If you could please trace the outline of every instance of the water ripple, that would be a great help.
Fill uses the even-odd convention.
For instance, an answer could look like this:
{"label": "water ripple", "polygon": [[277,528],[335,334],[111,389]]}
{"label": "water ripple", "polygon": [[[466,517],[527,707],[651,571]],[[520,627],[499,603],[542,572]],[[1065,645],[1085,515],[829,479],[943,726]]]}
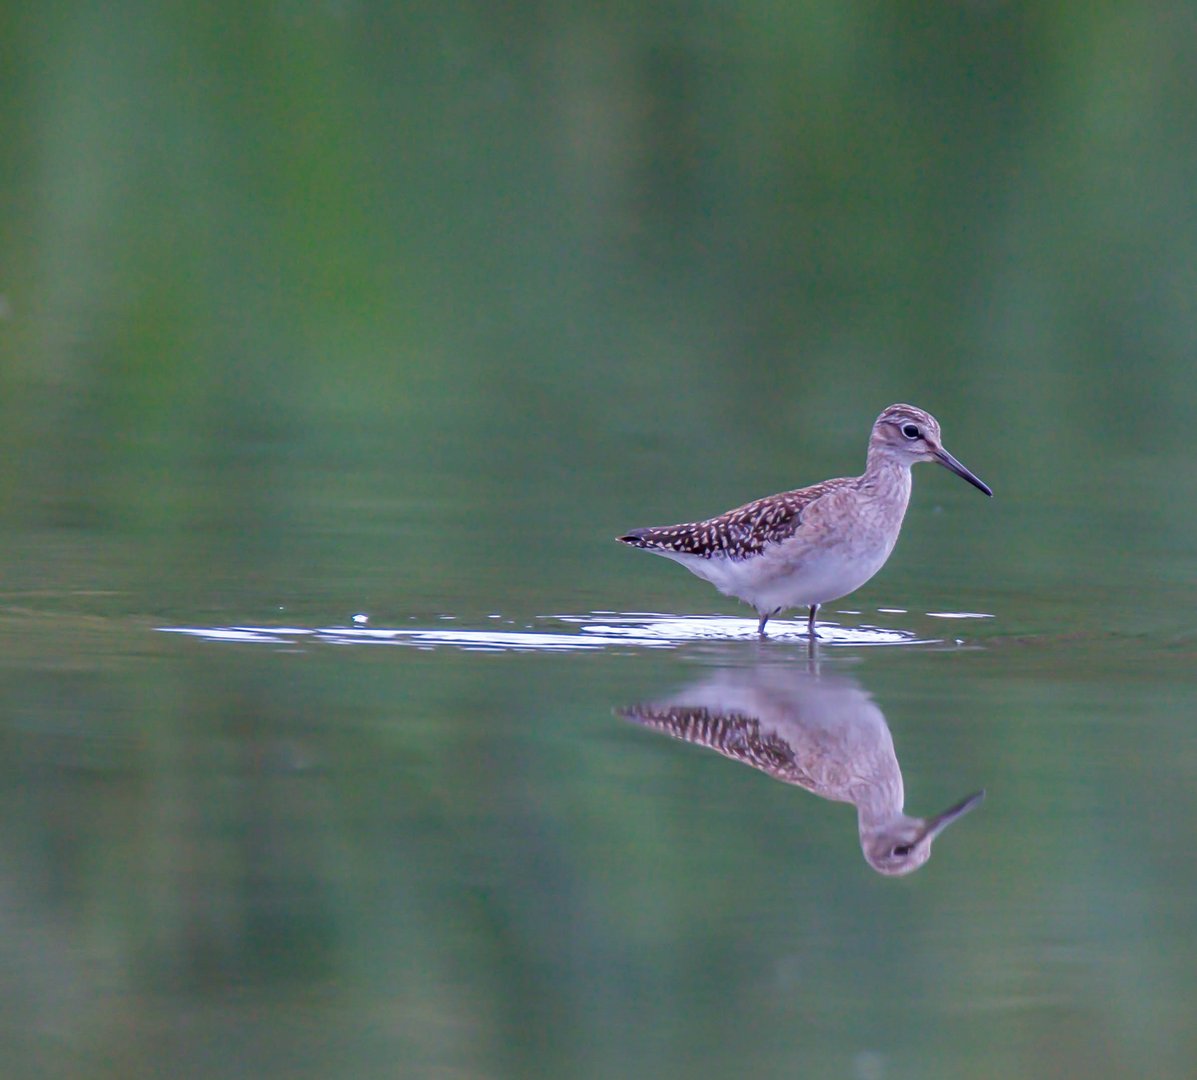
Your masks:
{"label": "water ripple", "polygon": [[[758,641],[756,620],[718,616],[677,616],[654,613],[602,613],[544,616],[522,630],[411,627],[369,628],[360,625],[309,628],[240,626],[218,627],[159,627],[162,632],[187,635],[215,642],[300,646],[310,642],[338,645],[400,645],[425,649],[444,647],[480,651],[560,651],[595,650],[616,647],[674,648],[697,642]],[[832,647],[937,644],[943,639],[922,637],[910,630],[872,626],[842,626],[820,621],[819,645]],[[768,642],[776,644],[807,644],[806,622],[775,619],[769,623]]]}

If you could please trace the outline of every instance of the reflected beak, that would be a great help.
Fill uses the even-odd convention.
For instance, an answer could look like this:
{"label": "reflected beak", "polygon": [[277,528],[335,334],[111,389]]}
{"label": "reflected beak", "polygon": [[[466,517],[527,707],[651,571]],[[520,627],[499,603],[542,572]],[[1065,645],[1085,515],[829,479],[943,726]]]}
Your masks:
{"label": "reflected beak", "polygon": [[943,812],[927,820],[923,839],[933,840],[952,823],[974,808],[982,802],[986,792],[982,789],[959,802]]}
{"label": "reflected beak", "polygon": [[936,461],[977,488],[988,496],[992,497],[993,493],[989,486],[982,481],[945,449],[940,447],[933,451],[933,455]]}

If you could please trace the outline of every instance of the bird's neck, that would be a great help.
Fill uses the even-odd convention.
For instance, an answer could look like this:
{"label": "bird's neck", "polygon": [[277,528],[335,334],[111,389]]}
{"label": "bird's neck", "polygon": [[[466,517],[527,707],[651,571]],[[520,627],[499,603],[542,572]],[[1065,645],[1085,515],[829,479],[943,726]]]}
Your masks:
{"label": "bird's neck", "polygon": [[893,769],[870,778],[868,782],[854,785],[850,792],[851,800],[857,808],[859,830],[862,836],[888,824],[903,814],[904,792],[902,777],[895,760]]}
{"label": "bird's neck", "polygon": [[897,503],[904,507],[909,499],[911,488],[910,462],[899,459],[879,448],[870,446],[865,471],[860,478],[859,485],[863,492]]}

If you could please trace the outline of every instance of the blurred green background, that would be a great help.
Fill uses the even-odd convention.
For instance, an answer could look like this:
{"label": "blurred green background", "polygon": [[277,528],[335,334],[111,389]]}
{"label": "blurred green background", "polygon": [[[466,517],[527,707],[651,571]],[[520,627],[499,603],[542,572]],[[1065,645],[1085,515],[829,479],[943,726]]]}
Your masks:
{"label": "blurred green background", "polygon": [[[0,995],[4,1076],[729,1076],[1184,1075],[1197,1052],[1192,859],[1197,488],[1190,431],[1197,406],[1197,4],[484,2],[329,3],[0,4],[0,786]],[[860,470],[871,419],[891,401],[912,401],[940,417],[948,447],[997,491],[992,503],[940,470],[920,469],[903,539],[888,568],[841,608],[905,608],[914,633],[945,636],[927,611],[981,611],[961,650],[831,650],[887,713],[919,813],[986,783],[991,795],[912,880],[875,880],[860,859],[848,812],[621,724],[611,710],[698,678],[700,668],[757,662],[743,646],[569,655],[219,644],[157,634],[157,626],[330,625],[365,611],[375,625],[544,626],[543,616],[612,610],[749,613],[674,567],[611,543],[626,528],[702,517],[770,492]]]}

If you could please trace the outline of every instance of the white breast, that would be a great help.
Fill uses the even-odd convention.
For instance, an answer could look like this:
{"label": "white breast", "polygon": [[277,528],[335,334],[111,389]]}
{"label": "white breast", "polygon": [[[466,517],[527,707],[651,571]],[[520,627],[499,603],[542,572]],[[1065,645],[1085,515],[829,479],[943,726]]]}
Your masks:
{"label": "white breast", "polygon": [[811,606],[840,598],[858,589],[879,571],[889,557],[897,538],[898,529],[857,529],[838,534],[824,530],[807,534],[804,529],[788,541],[770,546],[756,557],[739,560],[717,555],[706,558],[688,554],[663,551],[658,553],[677,562],[713,585],[723,593],[743,600],[762,612]]}

